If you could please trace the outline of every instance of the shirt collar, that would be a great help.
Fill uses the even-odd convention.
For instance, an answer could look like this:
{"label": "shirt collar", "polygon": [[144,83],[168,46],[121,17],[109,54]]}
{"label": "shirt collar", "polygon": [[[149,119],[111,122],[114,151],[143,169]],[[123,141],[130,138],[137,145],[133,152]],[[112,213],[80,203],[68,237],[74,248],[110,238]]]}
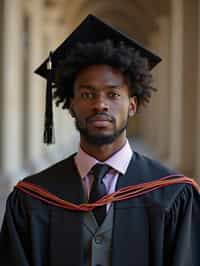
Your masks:
{"label": "shirt collar", "polygon": [[75,162],[79,172],[81,178],[84,178],[95,164],[100,163],[104,163],[115,169],[117,171],[122,174],[125,174],[126,171],[130,162],[133,153],[129,143],[128,140],[127,140],[124,146],[105,161],[104,162],[100,162],[93,157],[88,154],[87,154],[80,146],[77,154],[75,157]]}

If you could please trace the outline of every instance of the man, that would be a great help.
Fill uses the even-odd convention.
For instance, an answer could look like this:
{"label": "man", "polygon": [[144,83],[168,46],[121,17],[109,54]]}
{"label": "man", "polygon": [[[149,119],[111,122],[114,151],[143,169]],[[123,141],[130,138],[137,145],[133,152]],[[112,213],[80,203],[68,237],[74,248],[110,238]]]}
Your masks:
{"label": "man", "polygon": [[[161,60],[149,51],[132,41],[131,45],[127,44],[126,37],[115,37],[116,32],[112,29],[107,35],[103,32],[103,38],[89,42],[85,40],[67,50],[67,54],[58,59],[61,47],[52,55],[53,71],[53,76],[47,75],[56,85],[54,94],[58,105],[62,103],[64,108],[68,108],[75,120],[76,126],[80,133],[80,147],[77,153],[51,167],[20,182],[8,198],[6,213],[0,237],[0,261],[2,266],[67,266],[90,266],[200,266],[200,257],[198,248],[200,237],[199,221],[200,199],[197,186],[189,179],[177,175],[160,164],[131,150],[126,135],[128,120],[150,99],[153,89],[151,83],[152,77],[149,70]],[[93,16],[89,16],[78,29],[82,31],[85,24],[95,25],[95,29],[105,27],[105,24]],[[39,73],[46,77],[42,65],[39,69]],[[77,30],[71,39],[77,39]]]}

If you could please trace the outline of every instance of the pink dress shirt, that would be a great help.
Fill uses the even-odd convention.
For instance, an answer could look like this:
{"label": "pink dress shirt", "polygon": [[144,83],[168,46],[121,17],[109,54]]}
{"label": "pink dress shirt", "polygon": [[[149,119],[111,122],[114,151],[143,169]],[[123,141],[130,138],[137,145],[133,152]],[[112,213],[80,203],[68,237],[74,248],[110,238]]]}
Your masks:
{"label": "pink dress shirt", "polygon": [[[112,168],[106,175],[103,179],[103,181],[106,187],[107,193],[109,194],[115,191],[116,187],[117,179],[118,181],[119,174],[125,174],[131,159],[132,155],[132,151],[128,141],[128,139],[125,144],[120,150],[113,154],[110,158],[105,161],[99,161],[94,158],[81,149],[81,147],[80,147],[76,156],[75,157],[75,163],[76,165],[82,180],[83,187],[85,194],[85,195],[88,200],[94,177],[90,174],[90,172],[93,166],[98,163],[101,163],[109,165]],[[107,211],[109,210],[110,204],[107,207]]]}

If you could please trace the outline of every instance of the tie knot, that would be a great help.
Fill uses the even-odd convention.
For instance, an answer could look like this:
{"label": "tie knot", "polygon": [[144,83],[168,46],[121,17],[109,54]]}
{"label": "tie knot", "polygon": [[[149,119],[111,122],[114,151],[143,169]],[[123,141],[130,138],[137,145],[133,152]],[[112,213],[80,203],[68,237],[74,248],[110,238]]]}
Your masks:
{"label": "tie knot", "polygon": [[92,168],[92,172],[95,178],[96,179],[101,182],[103,178],[109,170],[110,167],[108,165],[104,164],[97,164]]}

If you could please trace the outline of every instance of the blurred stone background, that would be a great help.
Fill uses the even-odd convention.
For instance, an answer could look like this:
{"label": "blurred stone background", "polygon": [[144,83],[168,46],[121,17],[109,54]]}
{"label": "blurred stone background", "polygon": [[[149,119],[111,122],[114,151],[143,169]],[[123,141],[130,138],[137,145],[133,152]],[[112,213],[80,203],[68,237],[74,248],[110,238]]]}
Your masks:
{"label": "blurred stone background", "polygon": [[56,144],[52,146],[45,146],[42,142],[42,137],[44,117],[45,82],[33,73],[34,69],[47,57],[50,49],[54,50],[79,23],[90,13],[98,16],[122,30],[156,52],[163,58],[163,62],[153,71],[154,77],[154,85],[158,90],[147,107],[130,122],[128,136],[133,147],[143,153],[160,160],[168,166],[176,169],[198,180],[200,175],[200,142],[199,138],[200,128],[200,23],[200,0],[147,0],[108,0],[73,0],[0,0],[0,7],[0,145],[0,224],[4,211],[6,198],[16,182],[25,176],[40,170],[65,157],[77,150],[79,137],[74,127],[72,119],[66,110],[56,109],[55,115],[56,125]]}

